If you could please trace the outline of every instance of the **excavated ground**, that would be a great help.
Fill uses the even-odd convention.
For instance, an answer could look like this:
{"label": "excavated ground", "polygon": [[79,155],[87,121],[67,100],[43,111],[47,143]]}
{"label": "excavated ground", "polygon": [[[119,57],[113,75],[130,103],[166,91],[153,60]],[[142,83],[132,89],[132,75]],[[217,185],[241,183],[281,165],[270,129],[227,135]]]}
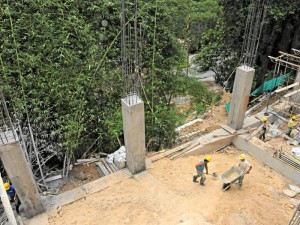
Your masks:
{"label": "excavated ground", "polygon": [[[173,161],[167,158],[157,161],[145,172],[131,179],[125,180],[98,193],[91,195],[84,199],[63,207],[59,212],[52,212],[49,218],[49,225],[75,225],[128,224],[132,225],[151,224],[158,224],[233,225],[275,225],[288,224],[294,212],[294,208],[289,198],[281,193],[291,182],[270,168],[257,161],[247,154],[247,160],[253,165],[253,170],[245,177],[243,186],[240,191],[235,184],[229,191],[223,191],[220,178],[216,179],[208,174],[205,188],[191,181],[194,173],[194,165],[205,156],[193,156],[177,159]],[[230,98],[230,93],[224,93],[223,98],[219,106],[213,106],[210,112],[206,113],[204,121],[181,130],[180,135],[185,135],[191,132],[202,130],[197,136],[211,131],[218,128],[220,123],[226,123],[227,114],[224,105]],[[209,166],[210,173],[216,172],[220,175],[227,169],[239,163],[238,156],[242,152],[231,146],[213,155],[213,159]],[[291,148],[282,137],[270,140],[265,143],[255,137],[250,141],[273,153],[275,149],[281,146],[287,150]],[[184,114],[192,108],[190,103],[183,103],[179,108]],[[202,114],[195,117],[192,113],[187,122],[204,116]],[[300,199],[299,193],[295,198]]]}
{"label": "excavated ground", "polygon": [[[193,183],[192,178],[194,171],[194,164],[205,156],[192,156],[175,160],[163,159],[153,163],[150,169],[134,178],[121,182],[98,193],[89,196],[85,199],[63,207],[60,213],[54,212],[50,215],[49,224],[53,225],[70,224],[90,225],[111,224],[129,224],[133,225],[148,224],[196,224],[207,225],[211,224],[220,225],[255,225],[259,224],[272,225],[288,224],[292,216],[294,209],[291,205],[289,198],[283,195],[282,190],[291,182],[268,167],[261,164],[248,154],[246,159],[253,165],[253,170],[245,177],[243,186],[240,191],[235,184],[229,191],[222,191],[222,182],[208,175],[205,188],[197,183]],[[238,156],[241,152],[232,146],[221,152],[214,154],[213,159],[209,166],[209,171],[220,174],[233,165],[238,165]]]}

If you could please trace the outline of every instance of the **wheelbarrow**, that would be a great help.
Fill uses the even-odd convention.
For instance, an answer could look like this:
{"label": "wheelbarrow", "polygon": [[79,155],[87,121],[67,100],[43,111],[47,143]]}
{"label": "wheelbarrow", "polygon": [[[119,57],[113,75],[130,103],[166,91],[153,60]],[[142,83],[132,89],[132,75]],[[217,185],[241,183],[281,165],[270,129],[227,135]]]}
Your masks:
{"label": "wheelbarrow", "polygon": [[[223,190],[227,190],[230,189],[231,185],[237,182],[243,175],[244,177],[244,173],[239,167],[235,166],[233,166],[228,169],[222,174],[221,175],[221,180],[223,183]],[[241,187],[241,184],[240,185]]]}

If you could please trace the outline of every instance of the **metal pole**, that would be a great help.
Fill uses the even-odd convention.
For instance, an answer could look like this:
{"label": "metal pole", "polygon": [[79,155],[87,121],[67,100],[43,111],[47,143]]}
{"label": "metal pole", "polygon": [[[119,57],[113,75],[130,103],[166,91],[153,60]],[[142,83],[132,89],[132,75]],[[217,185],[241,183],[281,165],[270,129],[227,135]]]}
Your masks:
{"label": "metal pole", "polygon": [[12,208],[7,194],[3,184],[3,180],[0,172],[0,194],[1,200],[3,204],[5,211],[6,214],[9,221],[10,225],[17,225],[17,224]]}

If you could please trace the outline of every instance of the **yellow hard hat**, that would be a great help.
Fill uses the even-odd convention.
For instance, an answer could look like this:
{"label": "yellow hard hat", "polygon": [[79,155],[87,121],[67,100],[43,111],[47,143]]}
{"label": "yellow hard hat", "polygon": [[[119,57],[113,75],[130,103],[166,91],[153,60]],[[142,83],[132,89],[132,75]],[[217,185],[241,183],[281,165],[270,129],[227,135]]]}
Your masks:
{"label": "yellow hard hat", "polygon": [[241,154],[239,157],[240,160],[245,159],[245,154]]}
{"label": "yellow hard hat", "polygon": [[296,116],[292,116],[292,119],[295,120],[296,120],[297,117]]}
{"label": "yellow hard hat", "polygon": [[266,121],[268,120],[268,117],[262,117],[264,118],[261,120]]}
{"label": "yellow hard hat", "polygon": [[209,163],[212,159],[213,158],[209,155],[208,154],[205,158]]}
{"label": "yellow hard hat", "polygon": [[9,190],[10,188],[10,184],[6,182],[5,184],[4,182],[4,186],[5,190]]}

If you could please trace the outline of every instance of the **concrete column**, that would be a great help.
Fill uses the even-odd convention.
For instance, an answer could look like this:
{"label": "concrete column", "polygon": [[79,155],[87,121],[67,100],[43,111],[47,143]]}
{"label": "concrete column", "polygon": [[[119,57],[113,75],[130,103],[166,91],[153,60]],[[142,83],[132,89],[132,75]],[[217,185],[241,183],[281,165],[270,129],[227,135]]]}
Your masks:
{"label": "concrete column", "polygon": [[[293,101],[297,102],[295,103],[300,103],[300,89],[298,93],[297,93],[292,97]],[[298,69],[296,74],[295,81],[295,82],[299,82],[300,80],[300,69]],[[295,113],[299,113],[300,111],[299,107],[296,107],[295,112]],[[297,89],[299,88],[298,86]]]}
{"label": "concrete column", "polygon": [[5,169],[10,179],[16,190],[18,196],[24,209],[26,216],[30,218],[45,211],[43,205],[42,207],[41,199],[36,186],[31,169],[28,166],[24,154],[18,141],[11,143],[0,146],[0,156],[3,163]]}
{"label": "concrete column", "polygon": [[244,65],[241,66],[236,69],[236,73],[233,90],[230,104],[230,108],[227,121],[227,125],[231,127],[236,130],[241,129],[243,125],[245,114],[249,101],[249,97],[252,85],[255,70],[251,67]]}
{"label": "concrete column", "polygon": [[144,104],[142,100],[137,96],[130,96],[122,99],[122,110],[123,124],[124,134],[126,153],[126,162],[128,169],[133,173],[131,174],[136,174],[146,169],[146,165],[145,142],[145,129],[144,108]]}

